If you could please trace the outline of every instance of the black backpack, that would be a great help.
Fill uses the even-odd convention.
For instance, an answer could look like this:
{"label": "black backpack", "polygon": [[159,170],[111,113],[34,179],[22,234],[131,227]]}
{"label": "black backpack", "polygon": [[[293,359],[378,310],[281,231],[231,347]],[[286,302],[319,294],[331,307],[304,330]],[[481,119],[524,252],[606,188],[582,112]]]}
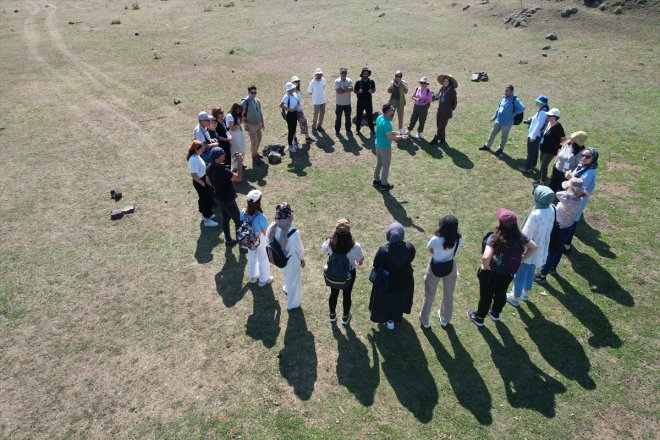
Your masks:
{"label": "black backpack", "polygon": [[[280,244],[275,237],[269,242],[266,248],[269,262],[279,268],[284,268],[287,264],[290,257],[286,256]],[[290,230],[287,234],[287,238],[290,238],[292,234],[296,232],[296,228]]]}
{"label": "black backpack", "polygon": [[350,263],[346,253],[332,252],[324,269],[324,277],[326,285],[332,288],[340,290],[346,288],[351,278],[350,267]]}
{"label": "black backpack", "polygon": [[[522,122],[524,118],[524,112],[521,112],[521,113],[514,115],[513,121],[513,125],[520,125]],[[514,94],[513,99],[514,99],[512,105],[515,112],[515,105],[517,98]]]}

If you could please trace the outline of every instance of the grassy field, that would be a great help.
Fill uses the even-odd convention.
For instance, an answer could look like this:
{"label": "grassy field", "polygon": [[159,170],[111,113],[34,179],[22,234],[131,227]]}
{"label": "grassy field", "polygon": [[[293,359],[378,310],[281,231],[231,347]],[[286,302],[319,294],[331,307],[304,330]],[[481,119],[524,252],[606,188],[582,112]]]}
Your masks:
{"label": "grassy field", "polygon": [[[658,2],[619,16],[582,7],[580,2],[523,1],[525,6],[542,6],[527,28],[507,29],[501,19],[521,6],[519,1],[475,2],[423,1],[331,2],[271,0],[197,1],[4,1],[0,1],[0,184],[0,437],[5,438],[549,438],[657,438],[659,424],[658,227],[658,111],[660,107]],[[261,288],[247,283],[247,259],[235,249],[227,251],[217,229],[202,229],[184,156],[198,112],[240,100],[250,82],[257,85],[266,115],[265,142],[285,142],[286,128],[276,109],[286,81],[295,73],[306,83],[319,65],[331,83],[341,65],[355,81],[363,65],[372,69],[377,88],[375,108],[387,100],[386,85],[398,68],[413,85],[419,77],[451,73],[459,80],[457,112],[448,127],[448,144],[439,150],[424,141],[406,141],[394,147],[390,194],[376,192],[370,185],[374,162],[372,138],[336,138],[332,133],[334,95],[329,93],[328,134],[279,165],[248,171],[239,188],[241,206],[249,189],[260,188],[269,220],[280,200],[292,203],[307,252],[302,311],[287,313],[278,271],[272,286]],[[503,205],[524,216],[532,207],[532,179],[516,171],[524,159],[525,128],[514,126],[503,162],[479,150],[490,129],[489,119],[506,83],[514,83],[517,95],[531,110],[535,96],[545,93],[560,111],[566,133],[584,129],[601,154],[597,187],[577,231],[576,252],[562,262],[559,275],[518,309],[506,306],[501,323],[477,330],[464,313],[478,301],[477,269],[482,235],[495,225],[494,209]],[[416,249],[414,311],[393,333],[369,321],[369,266],[390,222],[399,220]],[[418,319],[428,252],[423,250],[441,216],[456,214],[467,244],[458,257],[460,275],[455,299],[453,326],[422,331]],[[331,326],[327,321],[327,288],[323,285],[321,243],[339,217],[347,216],[367,254],[365,267],[358,270],[351,327]],[[111,223],[109,190],[118,185],[137,213]],[[487,70],[491,82],[469,83],[470,71]],[[559,19],[559,8],[580,5],[580,13],[569,19]],[[426,136],[431,137],[435,112],[431,111]],[[560,36],[554,43],[543,39],[551,31]],[[545,58],[540,48],[552,45]]]}

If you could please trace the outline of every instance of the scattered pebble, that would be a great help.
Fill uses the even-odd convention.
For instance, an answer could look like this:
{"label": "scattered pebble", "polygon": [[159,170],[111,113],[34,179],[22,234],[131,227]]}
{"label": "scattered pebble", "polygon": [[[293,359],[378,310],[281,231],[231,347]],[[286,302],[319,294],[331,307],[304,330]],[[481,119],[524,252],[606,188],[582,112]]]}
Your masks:
{"label": "scattered pebble", "polygon": [[558,40],[558,36],[554,33],[551,33],[547,35],[546,34],[545,39],[547,39],[553,41]]}
{"label": "scattered pebble", "polygon": [[520,60],[519,60],[518,64],[524,65],[522,64],[528,64],[528,60],[524,60],[522,59]]}

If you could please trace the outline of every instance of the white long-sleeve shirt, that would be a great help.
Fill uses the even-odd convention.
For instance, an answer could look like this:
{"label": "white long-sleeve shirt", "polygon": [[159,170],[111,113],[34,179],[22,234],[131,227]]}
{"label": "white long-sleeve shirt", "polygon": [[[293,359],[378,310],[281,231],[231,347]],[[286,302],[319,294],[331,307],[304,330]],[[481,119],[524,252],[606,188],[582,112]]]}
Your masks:
{"label": "white long-sleeve shirt", "polygon": [[535,140],[541,136],[542,131],[547,119],[547,114],[545,110],[540,109],[532,118],[528,132],[528,136],[531,140]]}

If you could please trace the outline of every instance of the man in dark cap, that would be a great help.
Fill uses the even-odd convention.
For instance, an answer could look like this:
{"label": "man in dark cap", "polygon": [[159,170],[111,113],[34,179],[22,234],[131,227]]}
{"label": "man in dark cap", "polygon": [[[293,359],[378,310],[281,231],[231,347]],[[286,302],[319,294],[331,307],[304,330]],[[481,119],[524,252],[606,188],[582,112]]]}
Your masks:
{"label": "man in dark cap", "polygon": [[368,124],[372,134],[375,134],[373,118],[373,114],[372,95],[376,92],[375,82],[370,79],[371,72],[367,67],[363,67],[361,74],[361,79],[357,81],[354,87],[354,91],[357,95],[356,129],[359,134],[360,131],[363,111],[366,113]]}

